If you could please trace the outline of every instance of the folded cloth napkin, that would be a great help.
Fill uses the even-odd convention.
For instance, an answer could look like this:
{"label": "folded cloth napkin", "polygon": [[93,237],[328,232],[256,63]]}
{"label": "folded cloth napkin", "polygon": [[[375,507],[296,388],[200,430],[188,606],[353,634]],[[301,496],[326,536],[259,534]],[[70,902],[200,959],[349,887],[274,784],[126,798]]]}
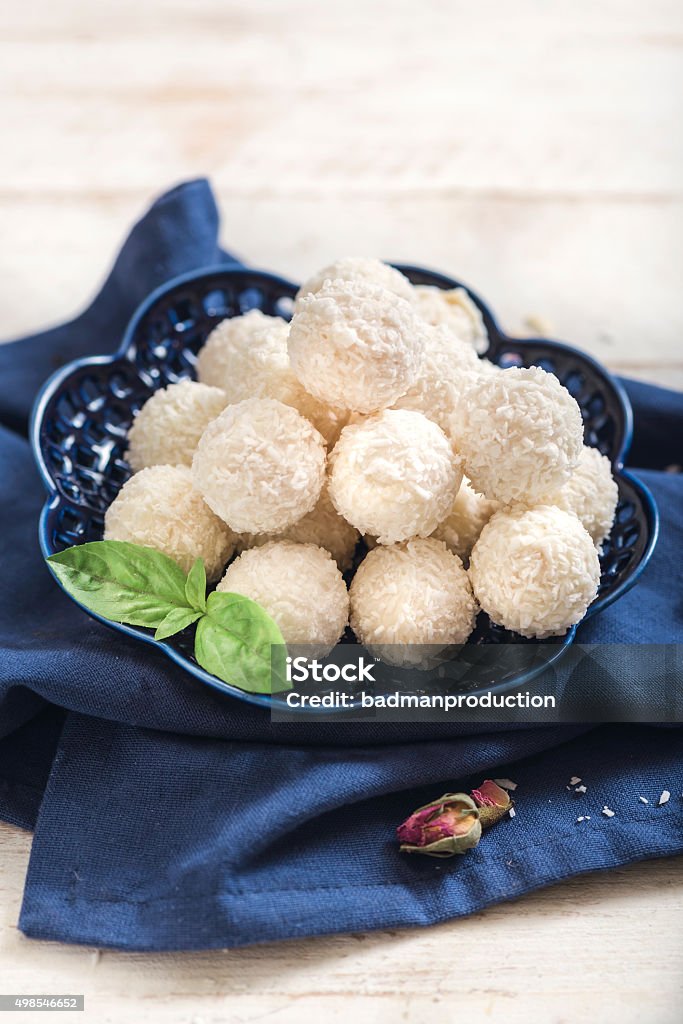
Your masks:
{"label": "folded cloth napkin", "polygon": [[[3,585],[0,589],[0,818],[35,832],[19,926],[28,936],[142,950],[212,948],[336,931],[429,923],[464,914],[572,874],[683,850],[683,741],[681,730],[639,726],[471,726],[455,723],[272,723],[266,711],[216,694],[162,656],[91,620],[56,587],[42,561],[37,544],[37,517],[44,497],[24,433],[37,387],[55,366],[77,356],[114,350],[134,308],[149,291],[175,274],[233,258],[219,250],[217,210],[207,182],[193,181],[160,198],[134,228],[98,298],[76,321],[34,337],[0,347],[0,452]],[[642,385],[628,385],[635,403],[639,472],[658,498],[663,521],[659,548],[637,588],[581,629],[584,642],[675,642],[683,636],[680,577],[675,573],[683,555],[683,477],[664,472],[665,462],[682,461],[673,439],[683,435],[683,396]],[[471,788],[488,775],[512,777],[518,784],[517,816],[497,825],[474,851],[446,863],[398,854],[393,829],[412,809],[447,790]],[[582,777],[588,792],[578,795],[565,789],[573,775]],[[668,804],[656,806],[664,788],[672,793]]]}

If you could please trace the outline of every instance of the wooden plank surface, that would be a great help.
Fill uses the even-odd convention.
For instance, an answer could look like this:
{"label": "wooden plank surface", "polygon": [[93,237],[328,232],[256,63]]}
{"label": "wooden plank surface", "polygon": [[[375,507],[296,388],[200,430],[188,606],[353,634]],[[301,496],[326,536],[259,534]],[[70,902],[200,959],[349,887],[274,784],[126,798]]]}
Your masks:
{"label": "wooden plank surface", "polygon": [[422,3],[418,20],[414,4],[347,0],[339,12],[310,0],[242,4],[220,0],[86,3],[82,0],[40,0],[26,7],[2,0],[0,134],[7,141],[0,164],[0,221],[7,244],[0,249],[0,280],[6,282],[3,335],[16,335],[74,312],[94,289],[124,230],[152,193],[184,177],[209,172],[216,186],[224,216],[224,241],[253,263],[297,277],[339,254],[359,252],[428,263],[469,281],[489,299],[510,332],[525,333],[527,317],[542,317],[558,335],[588,349],[619,371],[669,382],[683,382],[683,309],[677,299],[683,260],[683,134],[679,130],[683,85],[683,7],[674,0],[658,0],[645,10],[637,0],[550,5],[539,0]]}
{"label": "wooden plank surface", "polygon": [[[587,349],[616,371],[683,386],[681,271],[683,264],[683,7],[678,0],[577,0],[553,5],[543,0],[421,0],[345,0],[339,7],[309,0],[35,0],[30,5],[0,0],[0,288],[3,337],[9,338],[68,317],[93,294],[128,226],[155,193],[189,176],[211,175],[223,214],[223,242],[252,263],[298,278],[340,254],[370,254],[429,265],[466,280],[487,298],[510,333],[523,333],[539,318],[558,336]],[[680,1018],[683,886],[680,860],[664,861],[579,879],[473,917],[424,931],[334,937],[227,953],[185,956],[129,956],[27,941],[15,930],[30,837],[5,825],[0,828],[0,990],[85,990],[89,1020],[194,1022],[276,1020],[286,1022],[356,1020],[466,1020],[667,1024]]]}

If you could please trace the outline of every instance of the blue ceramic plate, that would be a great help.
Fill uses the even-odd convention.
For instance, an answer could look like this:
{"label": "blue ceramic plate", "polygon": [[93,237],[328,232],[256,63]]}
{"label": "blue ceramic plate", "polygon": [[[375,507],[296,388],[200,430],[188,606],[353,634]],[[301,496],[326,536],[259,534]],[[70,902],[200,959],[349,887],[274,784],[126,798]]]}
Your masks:
{"label": "blue ceramic plate", "polygon": [[[35,457],[48,493],[39,526],[40,545],[45,557],[74,544],[101,539],[104,513],[131,472],[125,459],[126,436],[136,410],[159,388],[195,375],[196,354],[217,322],[257,307],[268,314],[289,317],[297,286],[281,277],[253,270],[218,266],[177,278],[151,294],[133,316],[117,354],[76,360],[55,373],[44,386],[34,407],[31,435]],[[592,358],[567,345],[543,339],[512,339],[503,334],[488,306],[468,289],[470,296],[481,310],[489,339],[486,357],[501,366],[540,366],[555,374],[577,400],[584,419],[586,442],[609,456],[619,488],[619,504],[614,527],[601,557],[602,576],[598,593],[586,616],[595,615],[634,585],[652,554],[659,526],[655,502],[646,487],[622,466],[632,437],[632,415],[628,399],[618,382]],[[543,642],[527,641],[492,624],[483,613],[462,656],[472,649],[466,687],[469,692],[510,689],[522,685],[557,660],[574,638],[575,628],[562,637]],[[193,659],[191,637],[181,634],[166,641],[155,641],[150,630],[99,620],[111,627],[156,647],[197,678],[223,692],[266,706],[276,698],[245,693],[205,672]],[[413,283],[449,288],[460,286],[454,279],[417,267],[399,266]],[[476,659],[476,646],[505,644],[506,657]],[[512,642],[521,657],[509,657]]]}

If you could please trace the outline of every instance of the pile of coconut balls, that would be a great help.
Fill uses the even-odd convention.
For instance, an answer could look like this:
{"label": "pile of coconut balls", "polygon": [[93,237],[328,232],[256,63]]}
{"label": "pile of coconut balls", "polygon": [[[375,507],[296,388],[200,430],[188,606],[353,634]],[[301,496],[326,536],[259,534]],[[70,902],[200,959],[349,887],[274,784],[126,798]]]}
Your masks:
{"label": "pile of coconut balls", "polygon": [[[243,594],[259,603],[277,623],[287,644],[307,644],[321,657],[335,646],[349,623],[358,641],[389,664],[422,665],[435,653],[466,642],[481,608],[494,622],[527,638],[560,635],[582,618],[596,594],[600,575],[598,553],[613,523],[618,494],[607,457],[583,445],[582,417],[577,403],[554,376],[537,367],[500,369],[478,355],[488,344],[480,313],[465,291],[412,285],[400,272],[374,259],[348,258],[328,266],[300,287],[290,324],[256,310],[219,322],[198,354],[197,381],[183,381],[156,392],[139,411],[129,432],[128,460],[134,472],[105,514],[105,539],[130,541],[164,551],[187,571],[199,556],[219,590]],[[346,580],[359,550],[366,551],[347,589]]]}

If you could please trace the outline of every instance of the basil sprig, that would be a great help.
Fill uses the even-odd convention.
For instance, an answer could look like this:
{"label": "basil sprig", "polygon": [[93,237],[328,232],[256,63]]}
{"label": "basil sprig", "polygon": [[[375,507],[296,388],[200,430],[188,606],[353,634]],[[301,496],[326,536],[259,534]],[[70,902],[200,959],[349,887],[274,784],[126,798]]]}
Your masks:
{"label": "basil sprig", "polygon": [[199,619],[195,637],[195,655],[199,663],[210,672],[221,677],[222,666],[227,662],[230,666],[231,680],[240,688],[254,692],[275,692],[292,688],[286,679],[286,653],[282,636],[278,627],[259,605],[242,595],[214,591],[208,597],[206,613]]}
{"label": "basil sprig", "polygon": [[65,590],[86,608],[105,619],[154,629],[156,640],[164,640],[196,623],[195,656],[198,663],[211,674],[248,692],[271,693],[291,688],[286,679],[286,647],[278,626],[261,606],[243,595],[219,592],[206,595],[206,575],[203,560],[197,559],[187,576],[173,559],[153,549],[124,541],[98,541],[75,546],[48,557],[47,562]]}

